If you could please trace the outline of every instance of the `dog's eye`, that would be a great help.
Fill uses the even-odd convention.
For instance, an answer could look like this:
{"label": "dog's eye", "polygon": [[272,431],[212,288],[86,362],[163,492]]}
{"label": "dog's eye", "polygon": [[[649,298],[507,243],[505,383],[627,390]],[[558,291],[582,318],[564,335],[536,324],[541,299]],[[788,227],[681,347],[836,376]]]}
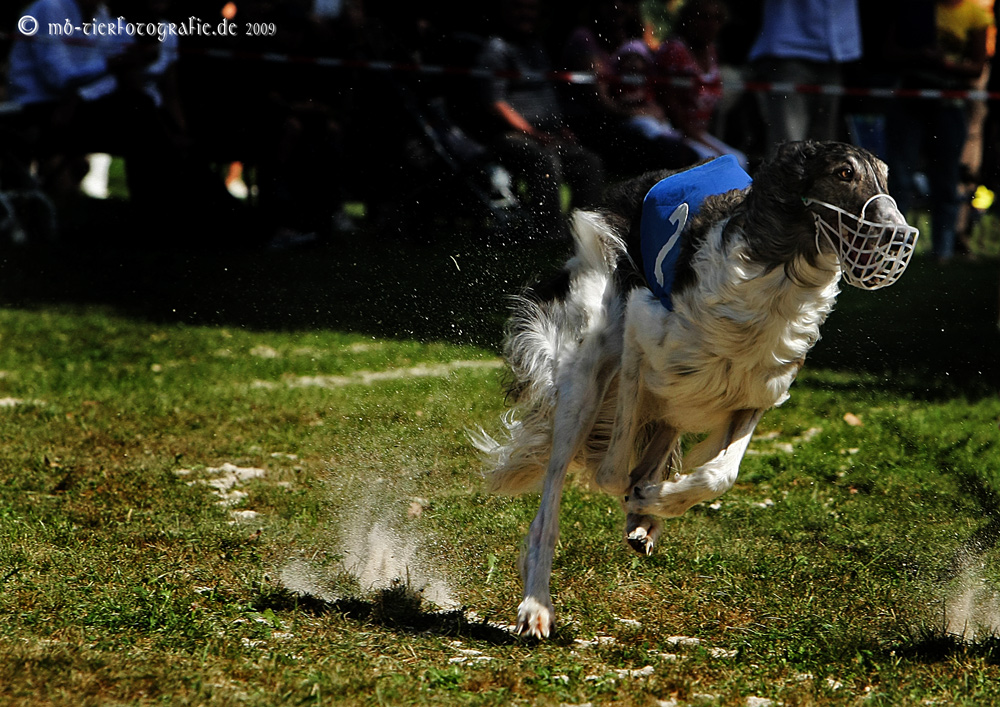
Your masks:
{"label": "dog's eye", "polygon": [[844,181],[849,181],[853,179],[854,175],[854,170],[850,167],[841,167],[837,172],[838,178]]}

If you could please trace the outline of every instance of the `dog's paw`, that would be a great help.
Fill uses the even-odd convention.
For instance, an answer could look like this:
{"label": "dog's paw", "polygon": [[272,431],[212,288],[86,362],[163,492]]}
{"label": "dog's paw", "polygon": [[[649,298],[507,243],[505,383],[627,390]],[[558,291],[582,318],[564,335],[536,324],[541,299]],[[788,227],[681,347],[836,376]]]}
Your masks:
{"label": "dog's paw", "polygon": [[659,520],[653,516],[629,514],[626,518],[626,539],[630,547],[638,554],[648,556],[652,554],[654,545],[660,534],[662,526]]}
{"label": "dog's paw", "polygon": [[518,609],[517,630],[518,635],[540,639],[548,638],[554,628],[554,608],[550,601],[542,602],[533,597],[526,597],[521,603]]}

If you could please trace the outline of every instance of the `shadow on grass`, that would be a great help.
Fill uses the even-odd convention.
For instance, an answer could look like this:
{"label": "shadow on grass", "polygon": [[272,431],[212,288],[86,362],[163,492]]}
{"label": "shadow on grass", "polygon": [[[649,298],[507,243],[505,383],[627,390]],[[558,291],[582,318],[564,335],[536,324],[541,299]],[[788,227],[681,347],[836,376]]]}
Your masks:
{"label": "shadow on grass", "polygon": [[[379,337],[448,341],[499,350],[510,295],[541,275],[552,273],[568,252],[568,244],[504,242],[483,225],[442,226],[424,246],[388,239],[368,229],[309,250],[271,252],[240,245],[239,234],[225,233],[226,245],[195,247],[190,236],[184,249],[169,243],[150,244],[118,222],[107,241],[97,232],[57,248],[0,252],[0,306],[28,308],[53,304],[101,304],[124,314],[154,321],[233,326],[261,330],[335,329]],[[997,330],[998,262],[987,259],[941,266],[918,256],[900,282],[885,290],[865,293],[846,286],[836,309],[824,327],[822,339],[809,356],[808,367],[870,374],[864,383],[823,383],[824,387],[879,389],[921,399],[994,396],[1000,385],[1000,334]]]}
{"label": "shadow on grass", "polygon": [[57,247],[11,248],[0,249],[0,306],[28,308],[58,304],[108,306],[123,314],[153,321],[240,327],[258,330],[336,329],[378,337],[449,341],[498,349],[509,305],[509,295],[518,292],[526,283],[552,271],[568,251],[568,244],[534,242],[517,246],[501,242],[487,227],[469,226],[464,232],[443,229],[430,244],[417,244],[388,238],[366,230],[309,248],[270,251],[229,234],[225,247],[208,239],[201,245],[149,244],[141,233],[123,237],[120,232],[106,242],[99,232]]}
{"label": "shadow on grass", "polygon": [[304,612],[317,616],[335,613],[352,620],[380,626],[394,631],[466,638],[496,645],[514,644],[518,639],[508,631],[483,621],[470,623],[463,610],[436,611],[425,608],[420,594],[401,582],[373,593],[370,599],[346,598],[327,600],[308,594],[301,594],[282,588],[260,595],[254,605],[256,610],[287,610]]}
{"label": "shadow on grass", "polygon": [[868,373],[875,379],[863,382],[859,387],[891,391],[919,399],[937,399],[964,395],[973,398],[995,395],[1000,385],[1000,333],[997,328],[1000,266],[995,260],[960,262],[941,267],[928,258],[916,257],[899,283],[884,290],[864,292],[845,286],[836,309],[823,328],[823,338],[810,355],[806,366]]}
{"label": "shadow on grass", "polygon": [[939,630],[933,631],[928,630],[915,635],[909,640],[904,641],[889,650],[889,656],[901,658],[927,664],[944,662],[956,657],[963,660],[978,659],[992,665],[1000,665],[1000,637],[993,636],[975,640],[971,642]]}

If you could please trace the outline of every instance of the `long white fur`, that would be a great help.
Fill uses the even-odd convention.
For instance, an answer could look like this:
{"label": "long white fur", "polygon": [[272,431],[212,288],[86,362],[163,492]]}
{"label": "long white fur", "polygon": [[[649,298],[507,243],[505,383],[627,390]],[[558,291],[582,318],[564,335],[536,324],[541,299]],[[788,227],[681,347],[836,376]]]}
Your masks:
{"label": "long white fur", "polygon": [[[797,262],[794,283],[780,266],[768,271],[748,258],[741,233],[723,235],[725,222],[713,225],[693,261],[697,282],[674,295],[674,311],[668,311],[645,287],[619,293],[614,269],[626,246],[598,213],[577,213],[574,223],[576,255],[569,263],[570,289],[567,298],[542,305],[524,302],[518,332],[507,346],[518,379],[530,382],[506,421],[508,438],[500,443],[481,431],[473,441],[491,459],[490,488],[500,493],[517,493],[544,485],[539,512],[532,524],[521,563],[525,594],[518,611],[518,632],[540,637],[548,636],[555,620],[549,588],[562,488],[567,469],[574,460],[584,465],[595,483],[610,494],[628,495],[626,527],[630,540],[650,551],[660,527],[654,516],[679,516],[694,504],[721,495],[735,483],[741,459],[763,411],[783,402],[806,353],[819,338],[819,328],[834,305],[841,273],[834,256],[820,256],[815,266]],[[662,453],[683,433],[707,433],[707,437],[686,455],[680,469],[666,470]],[[645,446],[656,451],[634,467]]]}
{"label": "long white fur", "polygon": [[[503,420],[507,435],[502,444],[480,429],[471,435],[473,444],[485,454],[492,469],[488,474],[490,492],[512,495],[539,489],[549,460],[553,437],[553,414],[559,394],[561,373],[563,389],[581,375],[577,366],[588,361],[584,348],[602,353],[607,363],[615,366],[621,352],[621,331],[624,320],[624,302],[614,288],[615,253],[624,251],[626,245],[608,228],[600,214],[576,211],[572,225],[576,247],[575,255],[566,265],[572,272],[569,298],[555,306],[544,308],[529,299],[521,299],[511,327],[516,332],[508,342],[508,358],[516,378],[529,383],[517,404],[505,413]],[[604,349],[594,349],[599,342]]]}

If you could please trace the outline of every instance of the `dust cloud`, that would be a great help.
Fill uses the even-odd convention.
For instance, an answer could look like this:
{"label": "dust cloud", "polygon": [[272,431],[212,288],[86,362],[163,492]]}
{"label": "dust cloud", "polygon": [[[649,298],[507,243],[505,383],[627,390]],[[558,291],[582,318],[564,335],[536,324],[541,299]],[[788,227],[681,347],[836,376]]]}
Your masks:
{"label": "dust cloud", "polygon": [[[437,544],[422,527],[420,516],[426,500],[401,494],[392,498],[376,492],[369,486],[366,493],[345,493],[343,488],[337,495],[351,500],[336,504],[341,506],[330,520],[329,550],[326,554],[335,558],[335,563],[322,565],[303,557],[289,559],[278,571],[278,577],[283,586],[293,592],[310,595],[328,601],[344,600],[352,589],[363,596],[404,583],[425,601],[441,609],[452,610],[460,605],[446,576],[435,556]],[[392,486],[379,478],[373,486],[383,493]]]}
{"label": "dust cloud", "polygon": [[971,643],[1000,636],[1000,595],[995,584],[987,576],[987,557],[1000,541],[1000,519],[995,517],[956,549],[950,568],[950,579],[942,587],[943,612],[941,628],[946,635],[963,642]]}
{"label": "dust cloud", "polygon": [[983,576],[983,565],[965,570],[949,584],[944,604],[943,629],[947,635],[967,643],[990,638],[1000,635],[1000,596],[996,590]]}

